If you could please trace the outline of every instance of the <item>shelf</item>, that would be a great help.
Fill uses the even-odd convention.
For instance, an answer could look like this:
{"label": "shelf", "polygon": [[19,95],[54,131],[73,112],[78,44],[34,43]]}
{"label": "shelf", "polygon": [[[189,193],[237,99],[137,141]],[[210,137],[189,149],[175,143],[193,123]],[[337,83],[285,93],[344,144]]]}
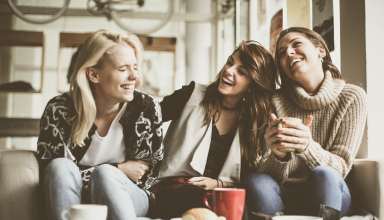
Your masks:
{"label": "shelf", "polygon": [[40,119],[30,118],[10,118],[0,117],[0,137],[30,137],[37,136],[39,135],[40,125]]}
{"label": "shelf", "polygon": [[[13,87],[11,86],[15,85],[20,85],[22,81],[10,82],[6,82],[0,83],[0,92],[15,93],[13,92],[26,93],[41,93],[44,80],[45,66],[45,45],[44,34],[43,32],[29,31],[4,30],[3,30],[0,30],[0,47],[40,47],[42,50],[41,56],[40,75],[40,86],[36,89],[32,88],[26,90],[24,86],[23,89],[18,89],[17,86]],[[23,81],[24,85],[28,82],[24,82]]]}
{"label": "shelf", "polygon": [[[62,93],[66,91],[65,89],[61,88],[62,87],[60,83],[64,78],[60,77],[67,73],[62,73],[62,49],[69,48],[76,48],[82,44],[87,38],[91,36],[94,32],[82,32],[84,33],[76,32],[61,32],[59,35],[59,51],[58,60],[57,71],[59,75],[57,83],[58,93]],[[168,52],[172,53],[175,59],[176,45],[177,39],[174,37],[154,37],[142,35],[137,35],[142,43],[145,51]],[[175,64],[173,68],[174,75],[175,73]],[[172,77],[175,78],[175,76]]]}
{"label": "shelf", "polygon": [[[176,46],[176,38],[174,37],[153,37],[141,35],[138,35],[143,45],[144,49],[144,50],[155,51],[164,51],[175,52]],[[60,43],[60,48],[66,48],[64,47],[73,48],[78,47],[81,43],[85,41],[85,39],[92,35],[92,33],[79,33],[61,32],[60,35],[59,39]]]}

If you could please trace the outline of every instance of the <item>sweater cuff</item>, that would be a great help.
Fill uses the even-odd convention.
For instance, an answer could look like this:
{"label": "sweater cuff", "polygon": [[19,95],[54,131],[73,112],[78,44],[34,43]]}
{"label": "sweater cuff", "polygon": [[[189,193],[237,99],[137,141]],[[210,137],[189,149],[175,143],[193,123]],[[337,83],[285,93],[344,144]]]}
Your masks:
{"label": "sweater cuff", "polygon": [[311,169],[313,169],[319,165],[320,165],[318,158],[320,158],[324,149],[318,143],[313,140],[308,144],[308,145],[306,149],[302,153],[298,153],[297,156],[303,159],[308,167]]}
{"label": "sweater cuff", "polygon": [[265,172],[271,175],[280,181],[283,180],[288,177],[288,166],[289,160],[287,161],[281,160],[277,158],[274,154],[271,154],[265,163],[265,168],[264,172]]}

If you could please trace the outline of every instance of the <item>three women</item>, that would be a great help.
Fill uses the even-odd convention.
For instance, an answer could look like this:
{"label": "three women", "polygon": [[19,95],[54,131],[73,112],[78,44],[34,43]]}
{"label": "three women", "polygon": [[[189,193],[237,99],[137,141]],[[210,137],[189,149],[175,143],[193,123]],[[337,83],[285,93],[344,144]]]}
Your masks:
{"label": "three women", "polygon": [[[185,203],[178,198],[191,192],[205,192],[216,187],[238,186],[246,174],[250,210],[270,214],[279,212],[316,214],[321,210],[335,216],[346,214],[350,205],[350,194],[344,180],[350,169],[362,136],[366,115],[366,94],[361,88],[345,83],[341,78],[341,74],[332,63],[326,44],[318,34],[305,28],[289,28],[281,33],[277,43],[275,59],[281,76],[278,80],[272,56],[258,43],[251,41],[244,42],[233,52],[220,72],[216,81],[208,86],[193,83],[164,98],[161,104],[163,121],[172,120],[165,139],[165,157],[159,169],[160,182],[155,193],[164,215],[168,217],[179,216],[185,209],[202,206],[199,194]],[[60,211],[85,199],[81,196],[82,188],[90,180],[90,198],[92,202],[107,204],[110,208],[110,219],[125,219],[129,216],[144,216],[148,209],[148,198],[144,191],[154,185],[158,162],[162,159],[161,135],[159,107],[150,97],[135,91],[140,48],[135,40],[105,32],[98,32],[80,48],[70,83],[71,91],[49,101],[42,119],[38,148],[38,154],[43,167],[50,161],[46,169],[44,185],[49,206],[55,219],[59,219]],[[180,180],[180,176],[188,190],[165,189],[161,184],[165,180]],[[301,197],[306,192],[315,192],[310,200]],[[276,83],[280,85],[280,90],[273,96]],[[249,174],[248,167],[252,167],[256,172]],[[65,193],[59,193],[58,188],[64,189]],[[80,173],[85,181],[83,186]]]}

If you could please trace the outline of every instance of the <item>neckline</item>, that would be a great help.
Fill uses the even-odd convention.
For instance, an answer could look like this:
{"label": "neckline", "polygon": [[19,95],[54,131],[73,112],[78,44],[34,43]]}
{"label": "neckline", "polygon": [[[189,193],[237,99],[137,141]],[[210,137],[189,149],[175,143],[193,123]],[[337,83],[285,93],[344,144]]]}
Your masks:
{"label": "neckline", "polygon": [[107,137],[110,131],[120,119],[122,117],[123,113],[125,110],[127,106],[127,103],[122,103],[121,108],[120,107],[119,111],[114,118],[111,123],[110,127],[108,129],[107,133],[103,136],[101,136],[97,130],[97,128],[95,132],[96,137],[100,138],[98,139],[103,139]]}
{"label": "neckline", "polygon": [[231,111],[236,111],[240,108],[239,107],[237,104],[235,107],[228,107],[223,104],[221,104],[221,108],[224,110]]}

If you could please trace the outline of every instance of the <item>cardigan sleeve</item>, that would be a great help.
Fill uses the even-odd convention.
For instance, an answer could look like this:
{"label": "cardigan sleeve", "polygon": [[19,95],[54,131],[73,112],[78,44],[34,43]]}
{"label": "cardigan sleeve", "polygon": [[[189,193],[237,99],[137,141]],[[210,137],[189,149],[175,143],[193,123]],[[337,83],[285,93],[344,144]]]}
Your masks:
{"label": "cardigan sleeve", "polygon": [[170,95],[164,97],[160,105],[161,105],[162,119],[164,122],[177,119],[180,115],[191,95],[193,91],[195,86],[195,82],[192,81],[189,85],[185,86],[184,86],[180,89],[176,90],[175,92]]}
{"label": "cardigan sleeve", "polygon": [[141,113],[134,126],[135,132],[137,137],[136,144],[138,148],[134,154],[135,159],[146,161],[150,164],[150,169],[147,174],[142,180],[142,181],[139,186],[146,190],[147,190],[156,182],[156,178],[159,170],[159,162],[163,159],[164,155],[164,150],[162,142],[163,137],[162,130],[162,117],[160,108],[160,104],[152,98],[147,97],[145,102],[146,108]]}
{"label": "cardigan sleeve", "polygon": [[37,149],[36,156],[39,162],[41,168],[43,168],[53,159],[61,157],[64,157],[64,150],[70,135],[70,125],[67,120],[69,116],[69,106],[67,106],[67,98],[65,94],[60,96],[55,97],[49,101],[40,120],[40,131],[37,144]]}
{"label": "cardigan sleeve", "polygon": [[306,150],[302,153],[298,154],[299,157],[303,158],[308,167],[312,169],[320,165],[326,165],[332,167],[345,177],[350,170],[362,139],[366,122],[367,110],[366,103],[367,105],[366,95],[364,90],[355,86],[353,90],[349,91],[351,98],[345,112],[342,117],[340,124],[337,129],[331,130],[334,132],[335,136],[333,143],[326,150],[318,143],[314,141],[310,142]]}

